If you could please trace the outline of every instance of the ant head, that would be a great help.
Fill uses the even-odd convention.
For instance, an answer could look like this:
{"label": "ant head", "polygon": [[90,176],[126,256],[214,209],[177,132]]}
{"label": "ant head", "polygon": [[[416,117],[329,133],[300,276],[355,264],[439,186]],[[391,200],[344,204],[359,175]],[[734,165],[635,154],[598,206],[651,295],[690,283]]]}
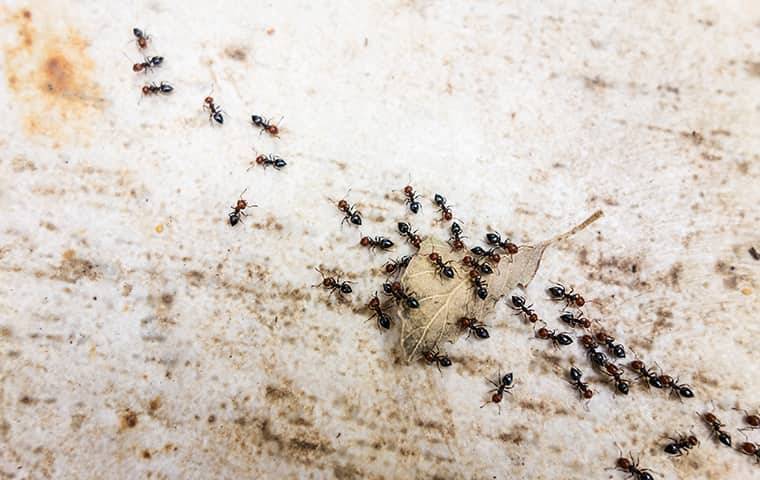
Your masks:
{"label": "ant head", "polygon": [[145,96],[146,95],[150,92],[150,87],[147,85],[146,85],[142,87],[142,92]]}
{"label": "ant head", "polygon": [[139,72],[143,71],[145,67],[144,64],[140,63],[135,63],[132,68],[134,72]]}
{"label": "ant head", "polygon": [[208,105],[210,105],[214,103],[214,101],[213,97],[209,96],[207,96],[204,100],[204,102]]}
{"label": "ant head", "polygon": [[362,236],[360,240],[360,245],[365,247],[369,245],[370,243],[370,238],[367,236]]}
{"label": "ant head", "polygon": [[410,185],[406,185],[403,190],[406,195],[411,195],[413,192],[413,187]]}
{"label": "ant head", "polygon": [[371,299],[368,304],[369,309],[375,309],[379,307],[380,305],[380,301],[377,295],[376,291],[375,294]]}
{"label": "ant head", "polygon": [[277,126],[275,125],[270,125],[266,128],[268,132],[269,133],[276,136],[279,132],[279,130]]}
{"label": "ant head", "polygon": [[435,262],[439,260],[440,259],[440,255],[436,252],[431,252],[428,256],[430,260]]}
{"label": "ant head", "polygon": [[255,160],[257,164],[262,164],[265,162],[266,158],[266,156],[262,154],[260,155],[258,155]]}

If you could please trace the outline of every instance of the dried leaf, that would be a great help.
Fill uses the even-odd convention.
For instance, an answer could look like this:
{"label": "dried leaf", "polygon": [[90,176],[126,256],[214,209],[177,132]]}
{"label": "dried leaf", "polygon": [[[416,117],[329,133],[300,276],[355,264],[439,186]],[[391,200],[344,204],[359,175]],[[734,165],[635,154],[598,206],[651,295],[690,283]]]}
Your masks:
{"label": "dried leaf", "polygon": [[[411,363],[427,351],[433,350],[442,342],[456,340],[462,332],[457,323],[458,319],[465,316],[483,319],[492,311],[497,301],[508,292],[518,286],[526,287],[535,276],[546,248],[573,235],[588,226],[602,216],[602,211],[597,211],[586,220],[569,231],[535,246],[523,245],[513,257],[511,263],[505,255],[494,273],[483,277],[489,284],[489,296],[483,301],[475,295],[467,270],[461,262],[467,251],[452,252],[448,244],[434,237],[428,237],[421,244],[417,254],[413,257],[400,280],[407,293],[414,293],[420,304],[418,309],[400,308],[398,314],[401,321],[401,342],[406,361]],[[445,263],[450,261],[456,270],[455,279],[444,278],[438,273],[434,263],[427,258],[432,251],[437,252]]]}

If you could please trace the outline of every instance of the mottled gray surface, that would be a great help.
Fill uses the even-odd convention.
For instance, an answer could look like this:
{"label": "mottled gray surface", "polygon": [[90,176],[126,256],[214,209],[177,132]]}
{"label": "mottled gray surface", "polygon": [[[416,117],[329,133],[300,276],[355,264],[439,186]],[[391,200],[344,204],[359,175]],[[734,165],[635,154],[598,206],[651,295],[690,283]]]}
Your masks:
{"label": "mottled gray surface", "polygon": [[[746,479],[760,474],[752,459],[716,445],[693,412],[712,407],[738,441],[741,415],[731,407],[759,408],[758,300],[760,264],[747,251],[758,239],[760,159],[760,8],[757,2],[503,2],[276,2],[212,2],[72,3],[41,0],[0,5],[3,70],[0,98],[5,106],[0,136],[0,478],[625,478],[613,467],[618,444],[667,479]],[[549,250],[528,294],[543,317],[556,326],[556,308],[541,290],[553,279],[572,284],[592,300],[585,310],[645,359],[693,384],[698,398],[682,403],[636,385],[628,398],[616,397],[588,367],[578,346],[553,351],[502,303],[490,319],[489,341],[463,340],[445,347],[455,364],[447,371],[399,361],[398,328],[381,335],[362,306],[380,285],[383,256],[357,247],[359,234],[392,234],[396,221],[406,216],[399,191],[409,180],[425,196],[422,213],[412,219],[421,232],[445,236],[429,197],[444,192],[473,242],[488,228],[500,228],[523,244],[547,239],[602,208],[606,215],[591,228]],[[352,304],[341,304],[310,285],[318,282],[315,266],[341,269],[356,284]],[[153,35],[153,52],[167,57],[155,75],[134,74],[130,64],[140,58],[130,34],[136,24]],[[690,456],[671,461],[661,451],[663,434],[693,430],[703,442]],[[563,378],[573,361],[587,372],[597,393],[587,412]],[[484,378],[512,370],[518,384],[497,415]],[[363,228],[342,227],[333,203],[348,191],[366,216]],[[226,225],[227,209],[247,186],[246,198],[257,204],[243,227]],[[247,120],[252,112],[285,120],[278,140],[254,132]],[[277,152],[290,162],[284,172],[247,168],[258,152]],[[210,126],[201,104],[211,90],[228,115],[224,127]],[[173,82],[177,90],[171,97],[138,99],[145,80]]]}

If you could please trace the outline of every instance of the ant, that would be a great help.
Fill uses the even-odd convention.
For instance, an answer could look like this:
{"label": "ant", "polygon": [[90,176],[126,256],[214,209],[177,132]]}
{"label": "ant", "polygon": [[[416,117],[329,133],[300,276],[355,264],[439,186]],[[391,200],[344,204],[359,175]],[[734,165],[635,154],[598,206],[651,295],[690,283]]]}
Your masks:
{"label": "ant", "polygon": [[173,86],[167,83],[162,81],[159,86],[154,83],[147,85],[142,86],[142,92],[144,96],[150,95],[159,94],[157,93],[170,94],[173,90]]}
{"label": "ant", "polygon": [[136,63],[132,67],[132,72],[144,72],[146,73],[162,64],[164,60],[164,57],[145,57],[145,61]]}
{"label": "ant", "polygon": [[616,462],[616,468],[621,471],[628,473],[633,480],[654,480],[652,473],[651,475],[652,470],[646,468],[642,469],[639,468],[639,459],[634,460],[633,455],[629,453],[630,459],[623,457],[621,452],[621,457],[618,458]]}
{"label": "ant", "polygon": [[231,226],[235,226],[238,222],[242,222],[242,217],[247,215],[244,210],[249,207],[257,207],[257,205],[249,205],[247,201],[242,198],[242,195],[247,191],[247,187],[240,195],[240,198],[237,200],[236,205],[229,207],[233,209],[233,211],[229,213],[229,222]]}
{"label": "ant", "polygon": [[468,336],[473,333],[480,339],[486,339],[490,338],[490,335],[484,324],[482,322],[478,322],[476,318],[461,317],[458,322],[459,326],[463,329],[468,329],[469,331]]}
{"label": "ant", "polygon": [[486,257],[487,259],[495,264],[499,263],[501,258],[499,254],[495,252],[495,249],[486,250],[479,246],[477,246],[470,249],[470,252],[477,256],[482,257]]}
{"label": "ant", "polygon": [[646,381],[648,385],[660,389],[664,388],[665,386],[660,379],[660,378],[652,369],[648,369],[644,363],[640,360],[634,360],[629,364],[630,368],[636,372],[639,379],[642,379]]}
{"label": "ant", "polygon": [[609,335],[604,332],[598,332],[596,335],[596,339],[600,342],[606,345],[608,351],[618,358],[625,358],[626,354],[624,346],[621,344],[615,344],[615,338]]}
{"label": "ant", "polygon": [[489,403],[494,403],[498,406],[500,415],[500,402],[502,401],[504,392],[505,393],[511,394],[510,390],[514,387],[512,371],[502,376],[499,370],[497,382],[495,382],[487,377],[486,380],[496,388],[489,390],[489,393],[494,392],[490,400],[479,407],[482,408]]}
{"label": "ant", "polygon": [[742,453],[746,455],[752,456],[753,455],[757,456],[757,461],[760,462],[760,446],[751,442],[744,442],[739,446],[738,450]]}
{"label": "ant", "polygon": [[679,379],[677,377],[674,381],[671,376],[667,375],[660,375],[659,379],[662,384],[664,388],[671,388],[671,395],[675,395],[679,400],[683,397],[688,398],[694,398],[694,393],[688,384],[678,384]]}
{"label": "ant", "polygon": [[581,370],[575,367],[571,367],[569,374],[571,380],[567,381],[579,392],[580,397],[589,400],[593,397],[593,391],[588,387],[588,383],[582,381],[583,374]]}
{"label": "ant", "polygon": [[608,366],[609,361],[607,357],[603,352],[597,351],[598,345],[592,336],[588,335],[583,335],[580,339],[581,344],[586,350],[587,356],[591,361],[594,366],[601,368]]}
{"label": "ant", "polygon": [[436,193],[434,197],[434,203],[438,206],[442,216],[442,220],[448,221],[452,220],[453,214],[451,208],[447,203],[446,199],[441,195]]}
{"label": "ant", "polygon": [[256,164],[261,165],[265,168],[269,166],[273,166],[277,170],[284,168],[287,164],[285,160],[278,156],[273,154],[265,155],[261,154],[256,157]]}
{"label": "ant", "polygon": [[402,269],[407,267],[412,258],[411,256],[404,256],[397,259],[392,259],[388,261],[385,265],[385,272],[390,275]]}
{"label": "ant", "polygon": [[393,242],[389,239],[385,237],[379,236],[373,238],[368,236],[363,236],[360,240],[360,244],[361,246],[370,248],[370,250],[374,250],[375,248],[379,248],[383,250],[387,250],[393,247]]}
{"label": "ant", "polygon": [[429,350],[423,353],[423,356],[426,361],[431,364],[435,363],[440,371],[440,367],[451,367],[452,363],[448,356],[439,352],[437,348],[434,350]]}
{"label": "ant", "polygon": [[148,43],[151,37],[142,30],[138,28],[133,28],[133,34],[136,38],[136,42],[139,49],[145,49],[148,45]]}
{"label": "ant", "polygon": [[741,411],[744,413],[744,421],[749,426],[738,430],[742,432],[749,430],[755,430],[760,429],[760,415],[756,414],[750,414],[748,411],[737,408],[734,408],[734,410]]}
{"label": "ant", "polygon": [[707,412],[702,414],[696,413],[708,426],[711,430],[712,436],[714,436],[723,444],[728,447],[731,447],[732,442],[731,437],[728,433],[721,429],[726,426],[711,412]]}
{"label": "ant", "polygon": [[572,287],[568,292],[566,288],[562,285],[558,283],[551,287],[547,290],[551,296],[555,300],[566,300],[567,306],[574,305],[578,307],[582,307],[585,303],[584,298],[580,294],[574,293]]}
{"label": "ant", "polygon": [[451,279],[455,277],[456,271],[453,267],[449,265],[451,261],[444,262],[441,257],[437,252],[431,252],[428,257],[436,266],[436,270],[438,274],[446,277]]}
{"label": "ant", "polygon": [[471,282],[473,286],[474,291],[478,297],[482,300],[486,299],[488,295],[487,287],[487,283],[483,281],[476,271],[470,271]]}
{"label": "ant", "polygon": [[258,115],[252,115],[251,118],[253,125],[261,129],[261,132],[265,131],[271,135],[278,138],[279,130],[278,126],[273,124],[269,121]]}
{"label": "ant", "polygon": [[605,364],[605,373],[613,379],[613,382],[617,391],[624,395],[628,395],[630,388],[630,382],[622,377],[622,371],[616,364],[609,362]]}
{"label": "ant", "polygon": [[540,339],[551,340],[554,347],[559,349],[559,346],[567,346],[572,344],[573,340],[568,333],[564,332],[557,334],[555,330],[550,330],[545,327],[541,327],[535,332],[536,337]]}
{"label": "ant", "polygon": [[341,227],[344,222],[348,221],[354,225],[361,226],[362,224],[361,212],[356,209],[354,205],[350,205],[347,200],[343,199],[337,203],[337,208],[345,215],[341,223]]}
{"label": "ant", "polygon": [[207,96],[204,100],[204,109],[209,110],[209,121],[213,120],[220,124],[224,124],[224,119],[221,107],[215,104],[213,97]]}
{"label": "ant", "polygon": [[526,306],[526,302],[524,297],[519,296],[515,295],[511,299],[513,305],[513,309],[519,312],[515,315],[524,314],[528,321],[532,323],[536,323],[539,319],[538,315],[535,312],[532,308],[532,304]]}
{"label": "ant", "polygon": [[398,281],[391,283],[387,282],[383,284],[383,289],[386,295],[393,296],[396,301],[403,301],[408,308],[416,309],[420,307],[418,300],[414,297],[414,293],[407,293]]}
{"label": "ant", "polygon": [[421,204],[417,200],[420,196],[416,193],[411,185],[408,185],[404,187],[403,191],[406,198],[404,203],[409,205],[409,208],[412,213],[417,214],[421,208]]}
{"label": "ant", "polygon": [[450,228],[451,236],[448,243],[455,252],[464,248],[464,244],[462,240],[463,236],[461,235],[463,230],[461,226],[457,222],[453,222]]}
{"label": "ant", "polygon": [[467,255],[462,258],[462,263],[466,266],[471,267],[473,271],[478,271],[483,274],[492,274],[493,270],[491,266],[486,262],[479,262],[472,257]]}
{"label": "ant", "polygon": [[322,276],[322,280],[321,284],[316,284],[311,287],[321,286],[326,289],[330,291],[330,295],[337,291],[341,296],[351,294],[352,292],[352,288],[350,285],[351,282],[345,281],[341,282],[341,279],[330,276],[326,276],[324,272],[318,268],[314,269]]}
{"label": "ant", "polygon": [[406,236],[406,240],[416,248],[420,248],[421,240],[420,236],[416,234],[416,230],[412,230],[411,224],[404,222],[398,222],[397,226],[399,233]]}
{"label": "ant", "polygon": [[500,234],[496,232],[486,233],[486,240],[489,245],[496,246],[502,249],[507,252],[510,256],[516,254],[519,249],[517,245],[513,243],[508,239],[502,240]]}
{"label": "ant", "polygon": [[587,318],[580,312],[576,315],[571,312],[563,312],[559,317],[559,319],[573,328],[580,327],[585,329],[589,329],[591,325],[591,321]]}
{"label": "ant", "polygon": [[689,450],[699,445],[700,443],[696,436],[692,435],[687,436],[681,435],[677,438],[667,437],[671,442],[664,447],[664,451],[668,454],[676,456],[681,456],[689,453]]}
{"label": "ant", "polygon": [[391,325],[391,317],[383,309],[380,301],[378,297],[376,292],[372,298],[367,305],[370,310],[374,312],[369,319],[375,318],[376,316],[378,326],[384,329],[390,329]]}

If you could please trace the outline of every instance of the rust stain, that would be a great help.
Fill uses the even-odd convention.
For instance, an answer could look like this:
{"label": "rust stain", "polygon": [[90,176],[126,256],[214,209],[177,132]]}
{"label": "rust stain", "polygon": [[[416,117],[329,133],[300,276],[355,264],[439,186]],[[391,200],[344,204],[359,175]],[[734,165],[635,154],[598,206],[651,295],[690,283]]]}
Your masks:
{"label": "rust stain", "polygon": [[[43,14],[25,8],[5,15],[4,22],[16,27],[18,42],[3,46],[5,75],[14,104],[19,110],[24,133],[30,136],[45,136],[56,146],[65,143],[89,145],[92,119],[103,111],[103,100],[100,87],[94,79],[95,65],[88,53],[89,42],[73,26],[62,29]],[[52,9],[42,9],[41,12],[52,12]]]}

